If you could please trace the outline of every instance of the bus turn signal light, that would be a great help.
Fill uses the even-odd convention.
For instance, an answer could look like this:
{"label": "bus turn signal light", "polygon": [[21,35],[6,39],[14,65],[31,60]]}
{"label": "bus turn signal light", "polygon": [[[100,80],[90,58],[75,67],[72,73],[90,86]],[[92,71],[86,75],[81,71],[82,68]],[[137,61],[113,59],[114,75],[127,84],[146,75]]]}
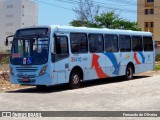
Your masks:
{"label": "bus turn signal light", "polygon": [[39,76],[41,76],[45,74],[46,72],[47,66],[44,66],[41,70],[39,74]]}

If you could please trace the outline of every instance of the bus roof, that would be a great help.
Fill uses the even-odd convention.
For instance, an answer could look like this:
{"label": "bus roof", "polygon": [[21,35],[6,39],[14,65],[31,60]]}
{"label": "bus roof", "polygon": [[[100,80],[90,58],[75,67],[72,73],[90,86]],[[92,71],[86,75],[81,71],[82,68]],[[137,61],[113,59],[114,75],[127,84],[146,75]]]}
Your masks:
{"label": "bus roof", "polygon": [[137,35],[144,36],[142,35],[148,36],[152,36],[152,33],[150,32],[138,31],[126,30],[116,29],[100,28],[93,28],[81,27],[65,26],[55,25],[51,25],[49,26],[38,26],[34,27],[22,28],[19,30],[23,29],[36,28],[42,28],[47,27],[45,28],[50,28],[54,31],[61,32],[69,32],[73,33],[71,32],[75,33],[73,32],[89,33],[93,33],[97,34],[95,33],[111,34],[124,34]]}
{"label": "bus roof", "polygon": [[57,31],[64,32],[80,32],[84,33],[82,32],[89,33],[102,33],[106,34],[104,33],[109,34],[124,34],[137,35],[141,35],[152,36],[152,33],[150,32],[139,31],[125,30],[115,29],[99,28],[95,28],[79,27],[67,26],[52,25],[50,26],[52,30],[53,29],[57,28]]}

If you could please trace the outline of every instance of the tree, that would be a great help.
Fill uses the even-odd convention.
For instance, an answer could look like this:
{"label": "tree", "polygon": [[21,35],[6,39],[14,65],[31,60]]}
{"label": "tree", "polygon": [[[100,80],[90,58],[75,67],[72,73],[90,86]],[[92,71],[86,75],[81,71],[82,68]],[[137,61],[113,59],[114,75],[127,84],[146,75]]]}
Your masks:
{"label": "tree", "polygon": [[114,11],[109,12],[103,13],[95,17],[95,20],[98,25],[103,28],[113,28],[113,25],[114,27],[116,22],[116,25],[118,21],[119,22],[121,20],[118,15],[115,14]]}
{"label": "tree", "polygon": [[96,16],[100,13],[99,12],[100,7],[98,5],[94,5],[94,2],[91,0],[79,0],[78,5],[77,7],[73,8],[73,10],[76,14],[77,18],[77,20],[88,22],[94,23],[95,19],[94,20],[95,16]]}
{"label": "tree", "polygon": [[77,27],[83,26],[90,27],[89,24],[91,23],[86,21],[80,20],[72,20],[74,21],[70,22],[71,25]]}
{"label": "tree", "polygon": [[108,12],[104,12],[99,15],[95,16],[94,18],[94,22],[90,21],[84,21],[79,19],[77,20],[72,20],[74,21],[70,22],[70,25],[78,27],[81,26],[83,26],[97,28],[102,28],[117,29],[132,30],[136,31],[140,31],[141,29],[139,28],[137,23],[135,22],[131,22],[127,20],[120,18],[119,15],[115,14],[115,12],[114,11],[110,11]]}
{"label": "tree", "polygon": [[97,26],[101,27],[102,28],[117,29],[132,30],[136,31],[140,31],[141,29],[139,28],[137,23],[135,22],[131,22],[127,20],[125,20],[119,17],[119,15],[115,14],[115,13],[114,11],[110,11],[110,12],[103,13],[98,16],[95,17],[95,19]]}
{"label": "tree", "polygon": [[76,27],[86,27],[95,28],[99,28],[101,27],[96,24],[97,23],[92,23],[88,21],[76,20],[72,20],[74,21],[70,22],[70,25]]}

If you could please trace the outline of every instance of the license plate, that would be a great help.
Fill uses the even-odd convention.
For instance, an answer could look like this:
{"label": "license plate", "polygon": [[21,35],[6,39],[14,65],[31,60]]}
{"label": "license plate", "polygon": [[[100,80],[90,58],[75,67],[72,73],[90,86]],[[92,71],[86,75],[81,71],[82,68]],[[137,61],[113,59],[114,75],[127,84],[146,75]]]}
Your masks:
{"label": "license plate", "polygon": [[25,82],[30,82],[30,79],[28,78],[23,78],[22,81]]}

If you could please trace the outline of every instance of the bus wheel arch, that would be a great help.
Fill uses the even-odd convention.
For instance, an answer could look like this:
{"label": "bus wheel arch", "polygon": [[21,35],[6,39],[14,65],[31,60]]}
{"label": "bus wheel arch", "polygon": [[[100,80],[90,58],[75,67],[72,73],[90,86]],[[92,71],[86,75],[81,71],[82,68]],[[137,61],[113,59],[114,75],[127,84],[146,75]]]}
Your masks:
{"label": "bus wheel arch", "polygon": [[130,61],[126,67],[126,71],[125,76],[127,80],[131,80],[133,77],[134,72],[135,74],[135,67],[133,63],[131,62]]}
{"label": "bus wheel arch", "polygon": [[70,74],[70,75],[69,79],[70,77],[69,82],[70,88],[74,89],[79,88],[80,85],[83,80],[83,69],[82,71],[81,67],[77,66],[75,66],[72,70]]}

